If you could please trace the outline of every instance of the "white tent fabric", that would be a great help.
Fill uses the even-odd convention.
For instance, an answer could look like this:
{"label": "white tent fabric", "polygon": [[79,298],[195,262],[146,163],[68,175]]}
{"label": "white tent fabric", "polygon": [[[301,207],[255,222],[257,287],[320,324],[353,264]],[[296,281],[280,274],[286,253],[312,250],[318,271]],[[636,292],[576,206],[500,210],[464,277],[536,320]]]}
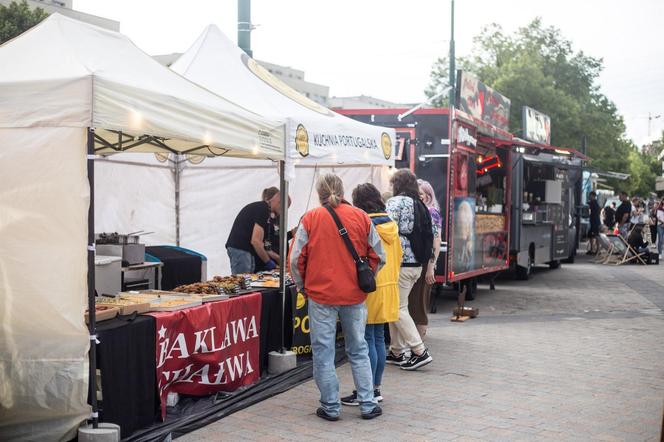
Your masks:
{"label": "white tent fabric", "polygon": [[87,215],[89,200],[85,152],[87,131],[82,128],[17,128],[0,130],[0,322],[2,329],[0,333],[0,440],[70,440],[78,424],[90,414],[87,403],[88,351],[89,345],[88,332],[83,320],[87,296]]}
{"label": "white tent fabric", "polygon": [[[86,404],[89,337],[83,318],[87,294],[87,244],[89,189],[86,173],[87,127],[92,127],[108,141],[97,140],[98,153],[125,149],[127,144],[112,146],[111,138],[124,133],[124,140],[141,137],[146,142],[135,150],[146,152],[190,152],[212,156],[221,154],[251,158],[283,158],[283,124],[252,113],[192,83],[154,61],[123,35],[54,14],[26,33],[0,47],[0,317],[3,321],[0,336],[0,440],[66,440],[74,436],[77,425],[89,416],[90,407]],[[162,182],[165,174],[149,174],[154,183]],[[170,212],[170,203],[165,203],[160,212]],[[145,196],[133,188],[135,199]],[[147,215],[133,212],[128,218]],[[159,230],[168,232],[163,223]]]}
{"label": "white tent fabric", "polygon": [[394,130],[361,123],[336,113],[316,103],[295,91],[275,77],[249,57],[215,26],[210,24],[191,47],[170,68],[191,80],[261,115],[271,118],[287,118],[287,160],[297,164],[365,164],[394,166]]}
{"label": "white tent fabric", "polygon": [[[270,161],[223,158],[208,158],[199,165],[186,163],[180,177],[180,245],[205,255],[208,259],[208,276],[230,274],[230,268],[225,243],[236,215],[245,204],[258,200],[264,187],[278,186],[279,179],[276,164]],[[118,154],[107,160],[96,161],[95,200],[97,231],[112,231],[127,232],[143,230],[156,232],[141,239],[148,245],[175,244],[174,176],[172,162],[160,163],[152,155]],[[289,191],[292,201],[288,217],[290,227],[295,227],[305,211],[319,205],[314,187],[316,178],[327,172],[336,173],[343,179],[347,198],[358,184],[372,182],[381,190],[388,190],[387,168],[378,166],[297,166],[297,181]]]}
{"label": "white tent fabric", "polygon": [[[31,30],[2,46],[0,80],[0,127],[66,126],[73,127],[95,127],[99,129],[120,131],[139,136],[145,134],[168,138],[165,144],[175,151],[186,151],[202,145],[194,153],[213,155],[231,149],[235,156],[280,159],[283,155],[283,124],[277,121],[269,121],[211,93],[165,68],[138,48],[122,34],[83,23],[54,13]],[[164,151],[153,145],[143,145],[141,151]],[[108,148],[99,152],[113,152]]]}

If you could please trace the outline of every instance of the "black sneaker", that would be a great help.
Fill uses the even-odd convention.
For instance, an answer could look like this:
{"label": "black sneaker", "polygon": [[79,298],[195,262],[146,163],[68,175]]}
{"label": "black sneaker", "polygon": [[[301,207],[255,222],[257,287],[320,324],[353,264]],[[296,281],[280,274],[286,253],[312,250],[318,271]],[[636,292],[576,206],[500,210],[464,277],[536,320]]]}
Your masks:
{"label": "black sneaker", "polygon": [[316,415],[319,417],[328,421],[337,421],[339,420],[339,416],[335,416],[327,413],[322,407],[319,407],[316,411]]}
{"label": "black sneaker", "polygon": [[407,360],[405,353],[402,353],[398,355],[396,355],[390,351],[387,355],[386,358],[386,363],[389,364],[395,365],[399,365],[399,366],[406,362]]}
{"label": "black sneaker", "polygon": [[425,365],[429,364],[433,360],[426,348],[421,355],[417,355],[413,354],[409,360],[402,364],[401,364],[400,368],[404,370],[415,370]]}
{"label": "black sneaker", "polygon": [[344,397],[343,396],[340,400],[343,405],[352,406],[359,406],[359,402],[357,399],[357,391],[353,390],[352,394],[348,396]]}
{"label": "black sneaker", "polygon": [[382,415],[382,411],[381,407],[377,406],[375,406],[371,412],[367,413],[362,413],[361,415],[362,419],[366,419],[367,420],[375,418],[381,415]]}
{"label": "black sneaker", "polygon": [[[383,398],[381,394],[380,389],[374,389],[374,399],[378,402],[382,402],[383,400]],[[342,401],[343,403],[343,398]]]}

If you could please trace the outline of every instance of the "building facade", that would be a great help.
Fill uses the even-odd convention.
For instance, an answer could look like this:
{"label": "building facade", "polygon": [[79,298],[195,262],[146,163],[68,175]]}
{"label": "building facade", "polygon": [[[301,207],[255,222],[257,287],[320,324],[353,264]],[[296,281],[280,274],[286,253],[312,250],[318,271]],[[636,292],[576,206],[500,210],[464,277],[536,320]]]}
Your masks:
{"label": "building facade", "polygon": [[369,96],[365,95],[358,95],[360,96],[336,97],[332,97],[330,101],[330,107],[334,109],[375,109],[398,108],[409,108],[413,105],[396,103]]}
{"label": "building facade", "polygon": [[275,64],[263,61],[255,60],[262,66],[279,79],[295,90],[313,101],[326,107],[330,107],[329,94],[329,86],[319,84],[306,81],[304,71],[285,66]]}

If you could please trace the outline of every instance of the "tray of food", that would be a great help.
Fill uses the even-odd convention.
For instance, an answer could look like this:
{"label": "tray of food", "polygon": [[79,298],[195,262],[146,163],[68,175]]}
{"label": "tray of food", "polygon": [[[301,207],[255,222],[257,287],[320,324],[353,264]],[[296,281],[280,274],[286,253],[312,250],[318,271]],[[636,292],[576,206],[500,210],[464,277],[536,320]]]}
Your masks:
{"label": "tray of food", "polygon": [[193,296],[186,299],[168,299],[164,297],[158,298],[153,301],[150,305],[150,310],[156,312],[175,311],[198,306],[202,305],[202,300],[198,297]]}
{"label": "tray of food", "polygon": [[202,301],[200,297],[187,294],[176,293],[168,294],[158,294],[141,292],[133,293],[124,292],[119,294],[119,297],[124,300],[128,300],[136,302],[144,302],[149,304],[149,311],[173,311],[202,305]]}
{"label": "tray of food", "polygon": [[[111,319],[115,317],[120,313],[120,309],[117,307],[113,307],[105,305],[95,305],[95,321],[99,322]],[[86,310],[85,315],[85,321],[87,325],[89,322],[89,312],[90,311]]]}
{"label": "tray of food", "polygon": [[220,287],[216,283],[206,282],[200,282],[196,283],[188,284],[176,287],[173,291],[180,294],[217,295],[221,293]]}
{"label": "tray of food", "polygon": [[229,299],[229,295],[227,294],[221,294],[213,295],[201,294],[197,295],[193,294],[195,295],[190,295],[201,299],[202,302],[205,303],[222,300]]}
{"label": "tray of food", "polygon": [[150,306],[149,302],[127,299],[123,299],[120,297],[113,297],[104,296],[96,298],[96,305],[104,306],[117,307],[120,311],[120,315],[128,315],[134,313],[144,313],[150,310]]}

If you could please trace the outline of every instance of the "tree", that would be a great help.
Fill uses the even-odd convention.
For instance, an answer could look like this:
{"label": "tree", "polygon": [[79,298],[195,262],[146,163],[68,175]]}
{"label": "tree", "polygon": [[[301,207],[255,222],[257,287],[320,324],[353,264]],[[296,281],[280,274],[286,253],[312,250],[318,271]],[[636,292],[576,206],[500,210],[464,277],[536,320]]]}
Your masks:
{"label": "tree", "polygon": [[[459,58],[457,64],[460,68],[472,72],[489,85],[511,100],[510,129],[517,136],[521,135],[521,111],[524,104],[551,116],[551,141],[553,145],[578,148],[584,135],[588,138],[588,154],[592,159],[593,169],[630,173],[629,156],[635,148],[632,142],[624,138],[625,125],[613,102],[600,92],[597,80],[602,69],[602,60],[573,50],[571,41],[565,39],[557,28],[543,26],[541,19],[537,18],[513,34],[506,34],[499,25],[493,24],[484,28],[474,40],[474,48],[468,56]],[[431,82],[425,93],[431,97],[440,86],[447,83],[448,74],[447,57],[442,57],[434,63],[431,74]],[[613,186],[620,187],[620,183],[614,182]],[[436,105],[444,104],[440,100]]]}
{"label": "tree", "polygon": [[7,7],[0,5],[0,45],[28,30],[49,16],[42,8],[31,9],[26,0],[22,0],[20,3],[14,1]]}

